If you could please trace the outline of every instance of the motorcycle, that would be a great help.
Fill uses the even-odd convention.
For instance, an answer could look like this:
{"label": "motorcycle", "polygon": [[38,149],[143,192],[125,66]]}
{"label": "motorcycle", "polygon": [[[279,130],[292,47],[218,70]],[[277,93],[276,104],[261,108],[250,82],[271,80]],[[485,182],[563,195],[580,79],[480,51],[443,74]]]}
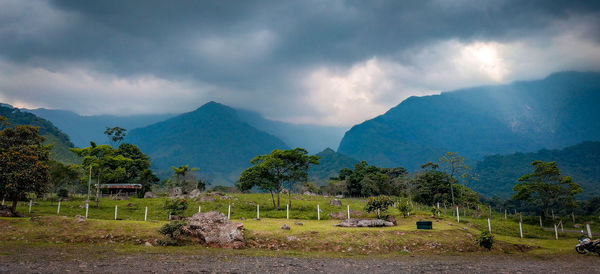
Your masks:
{"label": "motorcycle", "polygon": [[585,254],[589,252],[593,252],[598,254],[599,256],[600,254],[600,240],[593,241],[585,235],[581,235],[578,240],[580,242],[576,245],[575,250],[580,254]]}

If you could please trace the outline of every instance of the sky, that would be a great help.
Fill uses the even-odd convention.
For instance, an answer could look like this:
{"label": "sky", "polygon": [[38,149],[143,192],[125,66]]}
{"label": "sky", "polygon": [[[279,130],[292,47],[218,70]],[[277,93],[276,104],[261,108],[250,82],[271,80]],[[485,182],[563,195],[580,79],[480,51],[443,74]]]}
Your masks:
{"label": "sky", "polygon": [[479,1],[475,0],[373,1],[313,0],[267,1],[165,1],[159,0],[97,1],[0,0],[0,101],[19,107],[65,109],[84,115],[107,114],[125,115],[159,113],[180,113],[193,110],[211,100],[235,107],[258,111],[267,118],[296,123],[338,126],[350,126],[381,114],[411,96],[423,96],[461,88],[543,78],[551,73],[565,70],[600,71],[600,1]]}

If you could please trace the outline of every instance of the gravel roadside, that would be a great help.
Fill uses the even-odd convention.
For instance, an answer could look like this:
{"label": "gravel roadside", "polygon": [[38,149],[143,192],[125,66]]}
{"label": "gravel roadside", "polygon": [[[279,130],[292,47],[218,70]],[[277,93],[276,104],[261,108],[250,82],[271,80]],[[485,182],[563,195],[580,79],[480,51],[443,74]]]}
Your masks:
{"label": "gravel roadside", "polygon": [[141,253],[127,254],[107,252],[95,255],[87,254],[78,254],[58,249],[43,249],[37,250],[29,249],[0,256],[0,273],[64,273],[69,272],[120,273],[138,273],[142,272],[165,273],[283,273],[395,273],[399,272],[476,273],[569,273],[599,272],[594,266],[600,265],[600,257],[596,255],[574,255],[542,257],[515,255],[490,255],[396,256],[392,258],[305,258],[283,257],[259,257],[225,254],[182,255],[178,254],[153,254]]}

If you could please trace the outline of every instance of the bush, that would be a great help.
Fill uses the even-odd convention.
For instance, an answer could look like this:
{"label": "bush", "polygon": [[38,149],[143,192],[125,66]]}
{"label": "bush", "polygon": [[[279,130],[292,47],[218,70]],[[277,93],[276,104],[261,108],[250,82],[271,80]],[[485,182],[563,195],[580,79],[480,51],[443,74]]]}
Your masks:
{"label": "bush", "polygon": [[400,206],[399,204],[398,210],[402,213],[403,217],[407,218],[410,212],[410,206],[409,208],[408,204],[402,204]]}
{"label": "bush", "polygon": [[177,199],[167,200],[165,202],[165,209],[168,209],[172,215],[179,216],[183,216],[184,211],[187,209],[188,205],[187,200],[178,198]]}
{"label": "bush", "polygon": [[494,236],[490,233],[486,231],[483,231],[478,238],[478,241],[480,246],[488,249],[489,250],[492,248],[494,240]]}
{"label": "bush", "polygon": [[440,211],[437,207],[433,206],[431,209],[432,216],[435,217],[440,213]]}
{"label": "bush", "polygon": [[172,240],[176,239],[184,233],[183,227],[185,226],[185,222],[177,221],[175,222],[171,222],[164,225],[159,229],[159,233],[167,236]]}
{"label": "bush", "polygon": [[381,196],[373,197],[369,197],[367,203],[364,209],[368,212],[373,212],[379,210],[378,213],[378,218],[380,218],[380,212],[384,212],[387,211],[388,207],[393,205],[394,203],[390,197],[383,195],[379,195]]}

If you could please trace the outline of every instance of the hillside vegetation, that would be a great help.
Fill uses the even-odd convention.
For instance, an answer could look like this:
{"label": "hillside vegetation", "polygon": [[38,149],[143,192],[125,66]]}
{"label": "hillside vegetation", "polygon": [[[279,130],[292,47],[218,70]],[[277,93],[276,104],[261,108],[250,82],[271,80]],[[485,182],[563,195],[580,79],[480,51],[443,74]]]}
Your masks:
{"label": "hillside vegetation", "polygon": [[52,144],[53,146],[50,156],[54,160],[69,164],[79,164],[81,159],[68,149],[73,147],[73,145],[70,141],[69,137],[50,122],[31,113],[25,112],[7,105],[0,105],[0,116],[6,116],[11,126],[24,125],[30,125],[39,127],[40,133],[45,139],[44,144]]}
{"label": "hillside vegetation", "polygon": [[288,147],[284,142],[274,136],[255,128],[240,120],[236,110],[214,102],[210,102],[195,110],[146,127],[131,130],[125,141],[139,146],[142,151],[151,157],[152,166],[160,177],[165,178],[171,176],[171,166],[177,166],[188,165],[200,168],[199,173],[208,178],[213,185],[230,185],[237,180],[242,170],[250,166],[250,160],[259,154],[266,154],[277,148],[283,149]]}
{"label": "hillside vegetation", "polygon": [[473,161],[481,158],[486,155],[536,151],[543,148],[551,149],[560,148],[584,141],[600,140],[600,123],[596,122],[600,114],[600,73],[563,72],[551,75],[544,79],[535,81],[517,82],[508,85],[486,86],[459,90],[438,95],[419,97],[411,97],[382,115],[355,126],[347,132],[341,142],[338,152],[380,166],[389,167],[402,166],[412,171],[428,161],[436,161],[444,152],[454,151]]}
{"label": "hillside vegetation", "polygon": [[582,142],[582,143],[559,150],[543,150],[533,153],[517,153],[506,155],[497,155],[487,156],[476,164],[474,171],[479,176],[479,180],[470,185],[473,189],[487,196],[498,196],[504,198],[509,198],[514,194],[513,187],[521,176],[530,172],[532,168],[530,164],[533,160],[551,161],[555,161],[562,172],[562,175],[571,176],[576,183],[580,184],[584,191],[581,196],[586,197],[599,195],[600,169],[600,142]]}

